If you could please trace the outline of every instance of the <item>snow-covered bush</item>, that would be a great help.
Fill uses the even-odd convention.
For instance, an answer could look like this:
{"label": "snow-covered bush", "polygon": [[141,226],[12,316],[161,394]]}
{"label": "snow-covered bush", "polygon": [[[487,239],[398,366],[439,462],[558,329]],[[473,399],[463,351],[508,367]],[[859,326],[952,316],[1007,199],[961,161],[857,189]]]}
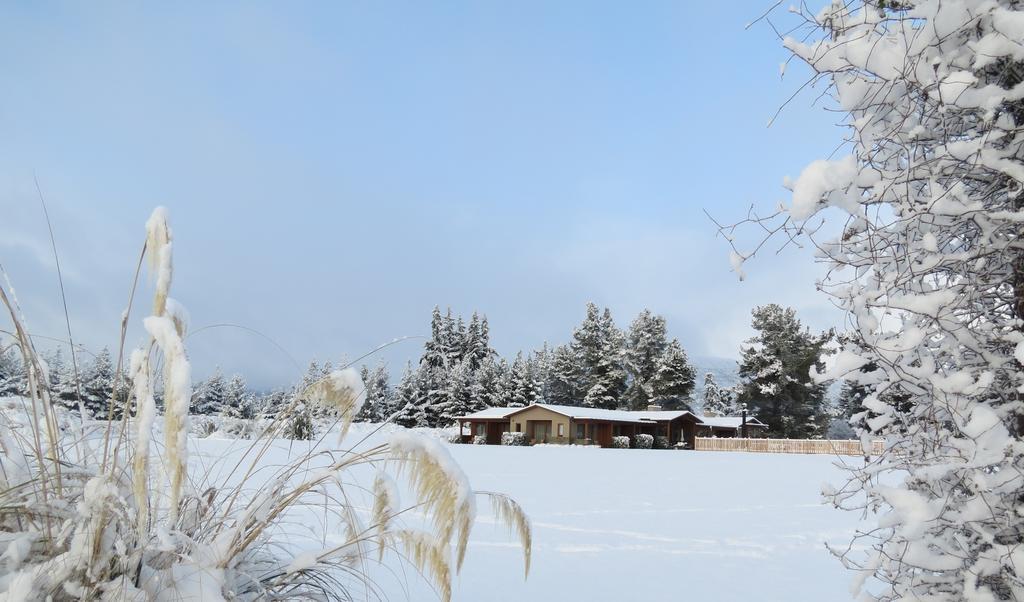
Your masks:
{"label": "snow-covered bush", "polygon": [[255,419],[235,418],[221,417],[219,428],[216,434],[223,437],[239,439],[252,439],[257,437],[266,426],[261,420]]}
{"label": "snow-covered bush", "polygon": [[[847,118],[844,150],[834,159],[813,161],[790,183],[792,205],[770,218],[752,217],[758,231],[812,239],[828,275],[817,285],[848,313],[849,330],[831,367],[819,382],[841,377],[863,388],[860,411],[851,416],[867,451],[873,437],[885,436],[885,452],[853,470],[846,484],[825,491],[835,506],[880,516],[878,528],[863,529],[853,542],[832,549],[845,565],[856,572],[853,597],[876,600],[987,601],[1024,599],[1021,468],[1024,464],[1024,328],[1024,231],[1021,227],[1024,204],[1024,9],[1012,0],[973,1],[903,0],[895,2],[833,2],[815,14],[798,5],[808,27],[784,42],[795,57],[810,66]],[[749,255],[734,247],[731,261],[738,274]],[[830,240],[814,240],[813,232],[837,232]],[[731,227],[724,229],[729,241],[737,240]]]}
{"label": "snow-covered bush", "polygon": [[634,440],[634,447],[637,449],[653,449],[655,439],[653,435],[647,434],[637,434]]}
{"label": "snow-covered bush", "polygon": [[[336,416],[343,437],[359,409],[358,373],[338,369],[297,391],[267,424],[245,454],[221,471],[209,466],[189,472],[188,451],[191,369],[184,345],[187,320],[181,307],[168,296],[172,277],[171,234],[163,210],[156,210],[147,224],[146,255],[155,274],[156,291],[152,314],[143,321],[150,340],[131,353],[127,372],[122,370],[123,348],[118,350],[116,375],[126,372],[129,386],[130,398],[110,394],[119,420],[89,421],[77,414],[58,415],[46,370],[5,281],[0,280],[0,303],[10,314],[13,345],[20,354],[28,388],[20,413],[0,412],[0,529],[5,546],[0,571],[0,600],[187,600],[349,599],[357,588],[375,592],[372,576],[362,567],[382,561],[386,552],[395,550],[434,584],[442,600],[450,600],[452,576],[462,567],[478,496],[488,497],[498,518],[509,525],[522,540],[527,572],[531,550],[530,525],[518,504],[503,495],[475,492],[447,450],[437,439],[403,431],[394,434],[387,442],[364,451],[309,452],[280,467],[267,466],[264,452],[284,433],[293,415],[307,402],[327,408]],[[294,542],[277,541],[296,511],[317,503],[342,526],[337,545],[292,557],[282,555]],[[400,507],[391,478],[381,471],[370,490],[351,487],[352,472],[359,467],[393,468],[408,480],[414,497],[409,506]],[[426,516],[426,530],[406,528],[397,518],[411,506]],[[364,525],[351,494],[371,497],[370,519]],[[162,389],[163,417],[157,423],[156,389]],[[162,430],[163,442],[156,450],[152,438]]]}
{"label": "snow-covered bush", "polygon": [[282,435],[285,438],[293,440],[313,440],[315,436],[315,429],[313,419],[310,411],[306,408],[304,403],[300,403],[290,414],[287,419],[285,425]]}
{"label": "snow-covered bush", "polygon": [[512,446],[524,446],[528,445],[528,440],[525,433],[521,432],[503,432],[501,440],[501,445]]}
{"label": "snow-covered bush", "polygon": [[473,439],[473,445],[487,445],[487,437],[483,435],[476,435]]}
{"label": "snow-covered bush", "polygon": [[209,416],[193,416],[190,420],[190,433],[199,438],[205,438],[215,433],[219,428],[219,426],[214,418]]}
{"label": "snow-covered bush", "polygon": [[612,448],[628,449],[630,446],[630,438],[627,436],[613,436],[612,439]]}
{"label": "snow-covered bush", "polygon": [[653,449],[670,449],[670,439],[666,436],[656,436],[654,439]]}

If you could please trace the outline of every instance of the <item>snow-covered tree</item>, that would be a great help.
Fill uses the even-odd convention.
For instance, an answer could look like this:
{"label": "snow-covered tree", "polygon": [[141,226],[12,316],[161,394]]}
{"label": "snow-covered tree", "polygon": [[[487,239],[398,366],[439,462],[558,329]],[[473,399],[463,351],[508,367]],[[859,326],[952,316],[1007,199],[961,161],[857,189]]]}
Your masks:
{"label": "snow-covered tree", "polygon": [[739,368],[741,381],[737,404],[745,403],[761,421],[768,425],[768,434],[775,437],[808,438],[823,435],[829,421],[825,403],[826,385],[812,381],[810,372],[812,368],[823,369],[821,358],[823,348],[831,333],[813,335],[799,322],[793,309],[770,304],[753,309],[753,327],[758,333],[745,343]]}
{"label": "snow-covered tree", "polygon": [[736,408],[732,393],[729,389],[720,387],[711,372],[707,372],[704,377],[704,387],[702,409],[703,413],[724,416],[734,415]]}
{"label": "snow-covered tree", "polygon": [[[866,583],[877,584],[863,599],[952,601],[1024,600],[1024,575],[1019,558],[1024,545],[1021,511],[1024,447],[1024,249],[1021,226],[1024,203],[1024,11],[1016,0],[909,1],[891,2],[833,2],[816,14],[803,14],[810,28],[784,44],[826,83],[838,109],[847,114],[847,147],[838,158],[813,162],[791,183],[792,202],[767,229],[799,237],[818,230],[819,217],[842,234],[816,243],[829,275],[818,286],[849,314],[851,341],[844,344],[826,378],[845,377],[871,389],[862,403],[871,414],[861,436],[886,438],[886,451],[830,494],[836,505],[881,514],[881,524],[834,552],[857,571],[857,591]],[[733,265],[739,269],[748,256],[734,248]]]}
{"label": "snow-covered tree", "polygon": [[445,384],[446,388],[444,398],[444,405],[432,409],[438,417],[432,426],[451,426],[457,417],[470,413],[473,406],[472,391],[474,381],[473,376],[472,363],[468,361],[460,361],[448,374],[448,378]]}
{"label": "snow-covered tree", "polygon": [[653,388],[655,378],[662,364],[663,356],[668,346],[667,325],[664,317],[653,314],[649,309],[644,309],[632,322],[626,336],[626,343],[624,351],[624,363],[629,374],[630,382],[626,396],[631,408],[635,410],[645,409],[655,396]]}
{"label": "snow-covered tree", "polygon": [[496,364],[497,379],[496,384],[495,397],[498,401],[497,406],[504,407],[516,404],[514,400],[516,389],[511,366],[505,358],[501,358]]}
{"label": "snow-covered tree", "polygon": [[509,405],[524,406],[537,402],[540,398],[542,383],[537,377],[535,367],[531,358],[525,358],[520,351],[512,364],[510,373],[511,389],[511,399]]}
{"label": "snow-covered tree", "polygon": [[450,311],[447,319],[441,315],[440,308],[435,306],[432,313],[431,326],[431,337],[425,342],[424,349],[420,364],[432,368],[445,369],[450,365],[451,339]]}
{"label": "snow-covered tree", "polygon": [[627,374],[623,365],[623,335],[614,323],[609,308],[602,312],[592,303],[588,303],[586,316],[582,324],[574,331],[572,344],[576,359],[581,369],[581,405],[602,408],[613,409],[619,406],[626,388]]}
{"label": "snow-covered tree", "polygon": [[474,392],[473,396],[474,410],[478,410],[487,407],[497,407],[506,405],[507,401],[501,387],[503,380],[508,369],[507,364],[501,359],[492,356],[485,359],[474,373]]}
{"label": "snow-covered tree", "polygon": [[0,396],[10,396],[19,395],[23,389],[23,375],[22,364],[14,348],[10,347],[4,347],[2,342],[0,342]]}
{"label": "snow-covered tree", "polygon": [[290,403],[293,397],[287,392],[280,389],[275,389],[261,396],[259,400],[255,403],[255,413],[262,418],[270,420],[275,419]]}
{"label": "snow-covered tree", "polygon": [[572,346],[568,345],[562,345],[555,348],[550,355],[550,363],[546,388],[546,400],[553,404],[573,406],[580,404],[583,398],[583,368]]}
{"label": "snow-covered tree", "polygon": [[[92,363],[87,367],[82,377],[82,404],[91,417],[97,419],[106,419],[114,391],[115,372],[110,353],[108,348],[103,348],[93,359]],[[121,404],[115,403],[115,413]]]}
{"label": "snow-covered tree", "polygon": [[396,405],[399,409],[394,419],[394,423],[406,427],[425,426],[424,409],[424,399],[421,394],[420,374],[419,370],[414,370],[410,362],[406,367],[395,393]]}
{"label": "snow-covered tree", "polygon": [[678,340],[674,339],[667,343],[656,363],[656,369],[649,386],[651,396],[648,401],[661,406],[665,409],[689,409],[690,397],[695,385],[695,370],[690,364],[687,356]]}
{"label": "snow-covered tree", "polygon": [[534,352],[530,358],[530,365],[534,382],[538,388],[537,395],[535,402],[547,402],[550,394],[551,374],[553,359],[553,353],[545,340],[541,349]]}
{"label": "snow-covered tree", "polygon": [[221,409],[223,415],[233,418],[252,418],[252,406],[250,398],[246,388],[246,383],[244,377],[239,374],[234,374],[225,386],[224,397]]}
{"label": "snow-covered tree", "polygon": [[53,353],[46,356],[45,360],[47,364],[51,400],[58,405],[72,411],[78,411],[79,386],[76,380],[76,376],[73,363],[65,360],[62,349],[58,348]]}
{"label": "snow-covered tree", "polygon": [[381,361],[372,371],[366,366],[362,367],[361,374],[365,389],[365,399],[357,419],[358,421],[375,422],[382,422],[388,419],[394,411],[394,396],[391,389],[386,365]]}
{"label": "snow-covered tree", "polygon": [[469,361],[471,370],[476,371],[488,360],[494,355],[494,351],[490,348],[489,335],[489,329],[486,316],[481,317],[478,313],[474,312],[466,329],[463,340],[463,358]]}
{"label": "snow-covered tree", "polygon": [[227,384],[219,367],[217,367],[214,373],[197,387],[192,397],[190,412],[197,415],[210,415],[219,414],[222,410],[227,397]]}

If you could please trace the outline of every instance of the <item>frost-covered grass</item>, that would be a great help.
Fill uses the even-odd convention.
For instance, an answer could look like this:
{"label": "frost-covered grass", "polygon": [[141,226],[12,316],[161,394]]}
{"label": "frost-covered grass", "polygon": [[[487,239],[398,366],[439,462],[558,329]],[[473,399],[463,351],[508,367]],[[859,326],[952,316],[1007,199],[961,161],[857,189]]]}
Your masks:
{"label": "frost-covered grass", "polygon": [[[833,465],[838,459],[823,455],[763,454],[596,448],[584,446],[488,446],[448,445],[451,455],[479,489],[505,491],[522,504],[533,526],[533,555],[529,579],[523,580],[520,549],[509,540],[507,528],[497,525],[492,509],[480,507],[469,544],[464,573],[454,582],[453,600],[684,600],[814,602],[849,599],[848,586],[853,576],[825,549],[824,542],[847,543],[858,524],[858,516],[822,504],[821,484],[842,482],[846,475]],[[431,587],[414,575],[374,573],[376,581],[390,600],[430,600]],[[194,443],[201,456],[217,457],[229,442],[203,439]],[[376,426],[356,424],[347,439],[362,438]],[[288,442],[281,442],[274,453],[288,454]],[[364,445],[388,435],[377,432]]]}

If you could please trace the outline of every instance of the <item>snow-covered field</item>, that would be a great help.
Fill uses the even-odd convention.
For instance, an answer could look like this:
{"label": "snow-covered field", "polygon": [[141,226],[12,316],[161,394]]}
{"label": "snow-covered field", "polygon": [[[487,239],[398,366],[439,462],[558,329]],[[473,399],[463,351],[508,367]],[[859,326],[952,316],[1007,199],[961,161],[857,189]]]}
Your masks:
{"label": "snow-covered field", "polygon": [[[521,503],[533,522],[533,567],[528,580],[522,580],[522,551],[505,529],[494,526],[489,507],[481,503],[466,563],[454,586],[454,600],[612,600],[827,601],[849,599],[848,586],[851,576],[824,549],[823,541],[845,542],[858,524],[857,517],[822,505],[819,493],[822,484],[843,479],[833,457],[819,456],[605,449],[547,446],[528,448],[452,445],[451,452],[468,474],[475,489],[509,493]],[[388,600],[434,600],[431,589],[408,567],[401,577],[382,570],[377,577]],[[245,445],[244,441],[195,439],[193,461],[208,466]],[[308,444],[280,442],[266,463],[284,463],[289,454],[298,455]],[[331,540],[332,526],[318,527],[315,508],[310,517],[296,522]],[[358,424],[352,437],[362,437],[367,426]]]}

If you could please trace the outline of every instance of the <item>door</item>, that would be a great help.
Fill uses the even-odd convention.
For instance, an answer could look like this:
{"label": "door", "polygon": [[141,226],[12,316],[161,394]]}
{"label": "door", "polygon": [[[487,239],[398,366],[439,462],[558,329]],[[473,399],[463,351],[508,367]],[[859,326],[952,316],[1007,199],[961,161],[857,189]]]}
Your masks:
{"label": "door", "polygon": [[551,421],[535,421],[533,424],[533,430],[532,437],[536,443],[542,443],[547,442],[551,431]]}

